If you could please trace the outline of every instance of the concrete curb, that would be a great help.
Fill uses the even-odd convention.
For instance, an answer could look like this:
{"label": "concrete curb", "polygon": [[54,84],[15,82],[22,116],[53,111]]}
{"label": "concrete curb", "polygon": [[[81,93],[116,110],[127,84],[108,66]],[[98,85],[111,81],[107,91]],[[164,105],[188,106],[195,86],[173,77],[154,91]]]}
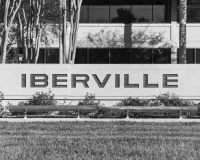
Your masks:
{"label": "concrete curb", "polygon": [[26,118],[28,119],[20,118],[0,118],[0,122],[69,122],[78,121],[82,122],[82,121],[86,122],[86,121],[103,122],[115,122],[119,121],[136,122],[154,122],[158,123],[173,122],[200,122],[200,119],[115,119],[97,118],[78,118],[80,119],[74,118]]}

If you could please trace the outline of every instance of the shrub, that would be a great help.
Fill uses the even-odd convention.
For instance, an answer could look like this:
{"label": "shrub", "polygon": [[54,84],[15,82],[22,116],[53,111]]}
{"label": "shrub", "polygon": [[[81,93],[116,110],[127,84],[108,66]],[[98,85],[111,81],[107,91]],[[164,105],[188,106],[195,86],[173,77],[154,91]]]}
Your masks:
{"label": "shrub", "polygon": [[10,115],[9,108],[10,104],[9,103],[5,106],[2,105],[2,100],[4,99],[4,95],[1,91],[0,93],[0,117],[5,117],[9,115]]}
{"label": "shrub", "polygon": [[[100,103],[100,102],[96,100],[95,95],[96,94],[90,94],[88,92],[85,96],[84,100],[83,101],[79,101],[77,105],[99,105]],[[59,115],[66,115],[72,117],[70,116],[74,117],[77,116],[78,112],[77,114],[77,111],[61,111],[60,113],[59,111]],[[83,111],[81,111],[81,115],[86,116],[90,115],[89,114],[89,112]]]}
{"label": "shrub", "polygon": [[97,105],[98,107],[97,111],[95,111],[91,113],[82,111],[81,114],[84,116],[94,118],[108,118],[110,116],[110,112],[109,108],[104,106],[104,104],[100,104],[100,101],[98,100],[96,100],[95,94],[89,93],[88,92],[85,96],[84,100],[83,101],[79,101],[78,105]]}
{"label": "shrub", "polygon": [[[192,106],[197,105],[192,101],[181,99],[177,95],[173,93],[171,95],[168,91],[167,93],[162,94],[156,97],[156,99],[152,100],[143,100],[143,99],[128,97],[130,98],[125,99],[115,105],[120,106]],[[144,113],[131,113],[130,111],[130,117],[144,118],[145,117],[151,118],[152,117],[172,117],[174,118],[178,116],[178,114],[164,113],[152,113],[148,112]],[[121,117],[124,117],[125,113],[123,112],[121,112]]]}
{"label": "shrub", "polygon": [[78,104],[79,105],[99,105],[100,103],[100,101],[98,100],[96,100],[95,94],[89,93],[88,92],[85,96],[84,100],[83,101],[79,101]]}
{"label": "shrub", "polygon": [[47,93],[41,92],[37,92],[30,98],[26,101],[20,102],[19,105],[56,105],[57,103],[58,102],[54,99],[54,95],[50,89]]}
{"label": "shrub", "polygon": [[5,109],[2,104],[2,100],[4,99],[4,95],[1,91],[0,94],[0,116],[1,118],[4,113]]}
{"label": "shrub", "polygon": [[[149,100],[147,100],[136,98],[128,97],[130,98],[125,99],[120,102],[115,105],[117,106],[148,106],[149,102]],[[113,115],[115,115],[115,117],[121,118],[125,118],[127,113],[125,112],[127,111],[124,111],[120,112],[112,112]],[[139,116],[138,115],[138,113],[131,113],[130,111],[130,116],[135,117]]]}
{"label": "shrub", "polygon": [[[58,102],[54,99],[54,95],[50,89],[47,93],[41,92],[37,92],[30,98],[26,101],[23,101],[18,104],[19,105],[56,105],[57,103]],[[43,114],[48,113],[50,112],[30,112],[33,114]]]}
{"label": "shrub", "polygon": [[149,102],[149,100],[143,100],[143,99],[128,97],[130,98],[125,99],[115,105],[119,106],[148,106]]}
{"label": "shrub", "polygon": [[152,106],[193,106],[196,104],[192,101],[182,99],[180,99],[179,96],[173,93],[171,95],[168,91],[167,93],[162,94],[158,96],[157,96],[155,100],[150,101],[149,105]]}

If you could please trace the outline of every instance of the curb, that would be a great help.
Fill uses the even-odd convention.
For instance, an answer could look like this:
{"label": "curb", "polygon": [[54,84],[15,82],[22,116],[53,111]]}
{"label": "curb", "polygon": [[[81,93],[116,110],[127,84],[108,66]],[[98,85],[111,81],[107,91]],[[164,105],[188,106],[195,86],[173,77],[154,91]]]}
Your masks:
{"label": "curb", "polygon": [[0,122],[71,122],[75,121],[84,122],[90,121],[95,122],[116,122],[118,121],[123,122],[121,121],[130,122],[152,122],[159,123],[172,122],[170,123],[177,122],[200,122],[200,119],[115,119],[91,118],[26,118],[28,119],[20,118],[0,118]]}

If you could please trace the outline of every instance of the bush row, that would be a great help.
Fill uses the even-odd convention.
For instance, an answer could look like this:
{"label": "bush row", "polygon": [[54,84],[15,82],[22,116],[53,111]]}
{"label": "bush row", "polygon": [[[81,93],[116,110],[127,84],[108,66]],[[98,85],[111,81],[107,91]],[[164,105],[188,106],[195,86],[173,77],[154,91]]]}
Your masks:
{"label": "bush row", "polygon": [[[167,92],[168,93],[161,94],[154,99],[147,100],[136,98],[129,97],[116,104],[116,106],[193,106],[198,105],[194,102],[189,100],[180,99],[176,94]],[[118,118],[122,118],[126,117],[126,113],[124,112],[111,112],[108,107],[107,107],[99,102],[101,101],[96,100],[95,95],[96,94],[91,94],[87,93],[83,101],[79,101],[77,105],[98,105],[98,110],[94,112],[90,113],[86,112],[82,112],[80,113],[82,117],[95,117],[108,118],[113,117]],[[22,101],[18,104],[21,105],[56,105],[58,104],[51,90],[50,89],[47,93],[41,92],[37,92],[31,97],[26,101]],[[130,113],[130,117],[136,117],[140,118],[145,117],[178,117],[178,114],[170,113]],[[70,111],[68,112],[56,112],[56,116],[66,116],[75,117],[77,116],[77,112]],[[4,106],[0,105],[0,117],[4,116],[8,116],[8,109],[10,104],[6,105],[8,106]],[[52,116],[52,112],[30,112],[27,114],[32,115]],[[12,116],[18,116],[23,115],[23,113],[12,113]],[[0,92],[0,102],[2,101],[4,97],[2,92]],[[63,106],[65,103],[64,101]]]}

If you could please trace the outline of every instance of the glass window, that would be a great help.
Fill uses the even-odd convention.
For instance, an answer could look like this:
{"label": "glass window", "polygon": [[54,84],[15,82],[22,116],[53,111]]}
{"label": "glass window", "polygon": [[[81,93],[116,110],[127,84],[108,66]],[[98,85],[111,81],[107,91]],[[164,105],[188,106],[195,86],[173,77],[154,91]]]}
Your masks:
{"label": "glass window", "polygon": [[76,52],[75,60],[75,64],[87,64],[87,49],[77,49]]}
{"label": "glass window", "polygon": [[88,6],[83,6],[81,7],[80,16],[80,23],[88,22]]}
{"label": "glass window", "polygon": [[110,49],[110,63],[113,64],[129,64],[131,59],[130,54],[130,49]]}
{"label": "glass window", "polygon": [[192,49],[187,49],[186,52],[186,62],[187,64],[191,64],[195,63],[195,56],[194,51],[196,50]]}
{"label": "glass window", "polygon": [[88,22],[88,0],[83,0],[80,13],[80,23]]}
{"label": "glass window", "polygon": [[44,64],[44,49],[40,49],[39,55],[37,63],[40,64]]}
{"label": "glass window", "polygon": [[171,15],[170,12],[171,12],[170,9],[170,0],[153,0],[153,22],[159,23],[170,22],[170,18],[171,20],[170,15]]}
{"label": "glass window", "polygon": [[171,62],[171,50],[169,49],[153,49],[153,63],[156,64],[170,64]]}
{"label": "glass window", "polygon": [[134,0],[136,1],[132,1],[132,13],[135,18],[136,19],[132,19],[132,22],[141,23],[147,23],[152,22],[152,0]]}
{"label": "glass window", "polygon": [[196,7],[196,22],[198,22],[199,24],[200,20],[200,1],[198,0],[197,0]]}
{"label": "glass window", "polygon": [[110,22],[117,23],[130,23],[130,15],[131,13],[130,0],[110,0]]}
{"label": "glass window", "polygon": [[116,23],[152,23],[150,22],[161,23],[170,22],[171,16],[171,5],[170,0],[83,0],[83,2],[81,8],[80,18],[80,22],[85,23],[85,22],[98,23],[109,23],[107,22]]}
{"label": "glass window", "polygon": [[152,49],[132,49],[132,54],[131,52],[132,56],[132,63],[137,64],[152,64]]}
{"label": "glass window", "polygon": [[186,63],[189,64],[196,64],[194,63],[199,64],[200,64],[200,49],[187,49],[186,52]]}
{"label": "glass window", "polygon": [[196,22],[196,7],[195,0],[187,0],[187,22],[192,23],[192,22]]}
{"label": "glass window", "polygon": [[89,52],[89,63],[92,64],[109,64],[109,49],[90,49]]}
{"label": "glass window", "polygon": [[196,52],[196,63],[199,64],[200,64],[200,49],[197,49]]}
{"label": "glass window", "polygon": [[94,22],[98,23],[109,22],[109,1],[107,0],[89,0],[89,22],[93,22],[96,23]]}
{"label": "glass window", "polygon": [[47,49],[45,50],[46,58],[46,63],[59,63],[59,49]]}
{"label": "glass window", "polygon": [[[187,22],[190,23],[195,23],[200,22],[200,1],[198,0],[187,0]],[[179,0],[177,0],[178,4],[176,5],[178,5],[177,10],[177,20],[179,23],[179,5],[180,7],[179,2]]]}

